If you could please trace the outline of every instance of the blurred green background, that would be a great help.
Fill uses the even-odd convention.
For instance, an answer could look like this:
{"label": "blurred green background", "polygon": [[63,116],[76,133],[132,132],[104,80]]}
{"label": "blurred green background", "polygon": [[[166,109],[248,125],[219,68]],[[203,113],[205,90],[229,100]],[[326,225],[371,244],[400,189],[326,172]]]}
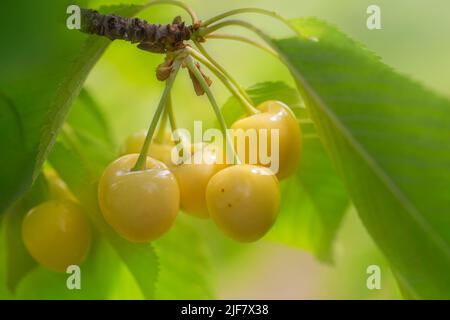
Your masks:
{"label": "blurred green background", "polygon": [[[224,256],[212,251],[213,271],[210,277],[217,298],[232,299],[304,299],[329,298],[360,299],[401,298],[387,264],[365,231],[353,208],[349,208],[335,242],[335,265],[325,265],[319,262],[310,254],[297,249],[262,241],[244,247],[235,245],[221,238],[230,254]],[[187,0],[201,18],[206,18],[234,8],[253,6],[274,10],[286,17],[315,16],[332,23],[382,57],[383,61],[403,73],[410,75],[445,96],[450,97],[450,42],[447,37],[450,32],[450,2],[443,0],[404,0],[388,1],[344,0],[340,1],[326,0],[231,0],[225,1]],[[164,57],[139,50],[128,43],[117,41],[112,44],[88,77],[86,87],[98,102],[109,119],[117,141],[123,141],[129,134],[147,127],[164,85],[155,79],[155,69]],[[284,66],[267,54],[247,45],[224,40],[210,40],[205,45],[216,59],[224,65],[244,87],[267,80],[283,80],[293,86],[293,82]],[[205,98],[194,96],[187,74],[183,72],[174,86],[174,107],[179,126],[190,128],[195,119],[212,119],[214,115]],[[180,12],[177,8],[161,5],[147,10],[138,16],[154,23],[168,23]],[[245,17],[273,35],[280,36],[290,34],[286,28],[270,19],[249,14]],[[380,265],[382,270],[382,290],[368,290],[366,286],[366,267],[374,264]],[[382,30],[368,30],[366,26],[366,9],[371,3],[381,6]],[[125,270],[121,282],[130,284],[118,286],[111,298],[134,298],[140,296]],[[213,89],[221,106],[230,95],[218,81],[214,81]],[[125,3],[125,0],[99,0],[90,2],[93,8],[104,4]],[[143,3],[146,1],[127,1],[131,3]],[[229,34],[237,29],[229,28]],[[239,34],[248,34],[240,29]],[[202,225],[208,222],[194,222]]]}

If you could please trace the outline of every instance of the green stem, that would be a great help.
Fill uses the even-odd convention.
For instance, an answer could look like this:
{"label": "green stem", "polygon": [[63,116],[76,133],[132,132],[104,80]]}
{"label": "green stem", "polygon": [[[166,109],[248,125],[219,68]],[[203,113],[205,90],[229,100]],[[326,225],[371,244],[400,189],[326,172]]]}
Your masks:
{"label": "green stem", "polygon": [[[277,13],[276,12],[260,8],[241,8],[239,9],[231,10],[222,14],[218,15],[207,20],[202,23],[202,26],[206,27],[213,23],[214,23],[230,16],[231,16],[244,13],[255,13],[260,14],[274,18],[282,22],[286,25],[291,29],[293,29],[289,21],[282,16]],[[297,33],[298,32],[294,30],[294,32],[296,32]]]}
{"label": "green stem", "polygon": [[[240,161],[236,154],[235,154],[233,145],[231,139],[228,134],[227,127],[225,120],[215,99],[206,81],[203,77],[198,69],[195,65],[191,56],[188,56],[185,60],[189,69],[195,76],[199,82],[206,94],[212,106],[217,118],[219,122],[220,127],[226,141],[226,146],[225,150],[229,149],[232,153],[233,158],[232,159],[234,164],[240,164]],[[228,152],[224,153],[229,157],[228,156]]]}
{"label": "green stem", "polygon": [[167,107],[168,117],[172,133],[173,132],[177,129],[176,121],[174,115],[173,107],[172,102],[172,98],[170,94],[169,95],[167,102]]}
{"label": "green stem", "polygon": [[220,65],[216,60],[211,57],[206,50],[203,45],[196,40],[194,40],[194,42],[197,47],[204,57],[210,61],[218,70],[222,72],[222,73],[236,88],[243,97],[251,104],[252,104],[252,100],[247,93],[239,84],[230,74],[227,70]]}
{"label": "green stem", "polygon": [[173,109],[172,102],[172,98],[170,94],[167,100],[167,104],[166,111],[167,111],[172,135],[175,140],[175,141],[179,141],[179,139],[178,134],[175,133],[177,129],[177,127]]}
{"label": "green stem", "polygon": [[216,68],[214,64],[213,64],[205,57],[197,51],[192,48],[188,47],[186,49],[191,55],[202,63],[210,70],[214,73],[241,104],[244,108],[246,113],[250,115],[256,114],[260,112],[259,110],[254,107],[251,103],[244,98],[241,94],[233,85],[227,77]]}
{"label": "green stem", "polygon": [[173,0],[152,0],[154,1],[150,1],[145,4],[144,3],[144,8],[147,8],[154,5],[163,4],[168,4],[172,5],[177,6],[183,9],[189,14],[191,18],[193,23],[195,24],[199,22],[199,20],[195,12],[188,5],[181,1]]}
{"label": "green stem", "polygon": [[263,45],[258,42],[246,37],[236,35],[228,34],[221,34],[213,33],[215,34],[210,34],[205,37],[207,39],[214,39],[233,40],[238,41],[252,45],[258,48],[263,50],[277,58],[279,58],[279,57],[278,53],[269,47]]}
{"label": "green stem", "polygon": [[197,32],[199,32],[199,36],[206,36],[209,34],[225,27],[232,26],[240,26],[245,28],[256,33],[257,34],[262,38],[265,40],[265,38],[269,38],[270,40],[270,36],[265,33],[261,30],[252,24],[246,21],[240,20],[228,20],[220,22],[219,22],[207,28],[201,29]]}
{"label": "green stem", "polygon": [[199,35],[204,37],[211,33],[228,26],[239,26],[247,29],[255,33],[271,47],[277,54],[280,61],[285,64],[285,65],[293,75],[299,73],[295,69],[285,57],[270,36],[263,31],[252,24],[248,22],[240,20],[228,20],[216,24],[212,26],[205,29],[199,30]]}
{"label": "green stem", "polygon": [[171,73],[169,77],[166,81],[166,86],[164,90],[158,106],[156,110],[147,133],[146,137],[137,161],[132,171],[137,171],[145,169],[146,160],[150,144],[159,119],[166,105],[167,99],[168,98],[175,79],[181,64],[180,60],[175,60],[172,69]]}
{"label": "green stem", "polygon": [[[252,24],[248,22],[240,20],[228,20],[215,24],[208,28],[199,30],[199,36],[204,37],[213,32],[222,28],[229,26],[239,26],[247,29],[253,32],[259,36],[263,40],[277,53],[279,59],[288,69],[292,75],[296,78],[301,78],[301,76],[291,63],[286,57],[269,35],[263,31]],[[291,29],[295,30],[294,28]]]}

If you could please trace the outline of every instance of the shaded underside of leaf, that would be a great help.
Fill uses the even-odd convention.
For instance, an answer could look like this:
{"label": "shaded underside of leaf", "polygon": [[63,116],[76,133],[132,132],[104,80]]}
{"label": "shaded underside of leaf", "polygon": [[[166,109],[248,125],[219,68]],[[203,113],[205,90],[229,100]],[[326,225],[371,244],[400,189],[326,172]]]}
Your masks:
{"label": "shaded underside of leaf", "polygon": [[[14,107],[16,128],[0,125],[0,137],[9,136],[9,144],[15,148],[8,149],[7,157],[0,157],[0,176],[2,180],[0,187],[0,214],[27,190],[39,173],[44,162],[66,117],[71,104],[78,95],[84,82],[92,68],[110,43],[108,39],[96,36],[87,36],[76,30],[68,30],[65,23],[67,6],[74,1],[63,1],[31,4],[27,1],[19,0],[11,3],[11,8],[7,4],[1,9],[11,13],[0,21],[0,27],[7,30],[10,25],[15,25],[15,32],[10,32],[4,40],[9,45],[1,50],[5,57],[0,63],[0,87]],[[144,7],[140,5],[124,5],[104,8],[101,11],[112,12],[125,16],[133,16]],[[0,124],[6,123],[11,116],[0,113]],[[21,129],[25,128],[23,135],[8,136]],[[74,4],[84,5],[87,1],[80,0]],[[33,21],[33,23],[17,23],[17,21]],[[0,102],[1,110],[5,109],[4,102]],[[5,138],[0,138],[2,143]]]}
{"label": "shaded underside of leaf", "polygon": [[0,94],[0,144],[4,152],[1,157],[0,182],[0,213],[2,213],[12,204],[14,199],[16,199],[25,192],[28,186],[31,182],[31,177],[33,169],[29,160],[30,154],[27,150],[25,143],[25,132],[22,121],[18,113],[17,106],[5,94]]}
{"label": "shaded underside of leaf", "polygon": [[36,261],[31,257],[26,248],[22,239],[22,223],[25,216],[29,210],[47,199],[48,195],[48,187],[47,182],[41,174],[36,180],[33,186],[20,201],[17,201],[14,205],[10,207],[5,215],[2,226],[4,233],[4,241],[6,256],[5,255],[6,267],[6,285],[11,293],[15,293],[17,286],[25,275],[38,265]]}

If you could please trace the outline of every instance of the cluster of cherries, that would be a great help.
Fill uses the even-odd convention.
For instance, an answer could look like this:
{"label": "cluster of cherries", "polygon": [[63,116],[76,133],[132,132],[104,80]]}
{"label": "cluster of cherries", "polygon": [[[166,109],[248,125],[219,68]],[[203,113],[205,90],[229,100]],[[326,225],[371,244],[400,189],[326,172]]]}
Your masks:
{"label": "cluster of cherries", "polygon": [[[279,169],[276,174],[258,160],[255,164],[248,163],[248,157],[240,157],[243,163],[229,164],[216,152],[217,148],[200,148],[192,147],[190,157],[195,157],[197,152],[202,152],[202,158],[208,157],[213,161],[203,161],[198,164],[192,161],[173,164],[171,156],[174,143],[169,136],[161,141],[153,140],[146,158],[144,170],[133,170],[145,139],[145,133],[137,133],[128,138],[124,147],[124,154],[107,166],[99,182],[98,189],[98,199],[101,211],[106,222],[121,236],[131,242],[141,243],[156,240],[167,232],[173,224],[180,209],[188,214],[203,218],[211,218],[223,233],[236,241],[245,242],[256,241],[265,235],[274,223],[278,214],[280,202],[279,180],[289,177],[296,171],[301,151],[301,132],[297,119],[288,106],[278,101],[267,101],[258,106],[260,112],[238,120],[232,125],[232,129],[254,130],[267,129],[278,129],[279,137]],[[43,265],[55,271],[64,271],[68,265],[81,263],[89,250],[91,239],[91,229],[82,208],[65,189],[61,181],[53,183],[62,191],[59,199],[46,202],[30,210],[24,218],[22,232],[25,245],[32,256]],[[264,145],[270,145],[271,141],[268,137]]]}

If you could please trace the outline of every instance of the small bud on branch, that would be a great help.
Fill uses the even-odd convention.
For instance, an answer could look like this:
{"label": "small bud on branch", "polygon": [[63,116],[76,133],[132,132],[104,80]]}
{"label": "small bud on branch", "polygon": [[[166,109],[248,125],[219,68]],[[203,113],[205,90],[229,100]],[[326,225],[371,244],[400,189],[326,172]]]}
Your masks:
{"label": "small bud on branch", "polygon": [[[205,92],[199,81],[191,70],[188,70],[189,74],[190,77],[192,82],[197,96],[200,96],[204,94]],[[199,70],[201,75],[206,82],[207,85],[211,87],[212,81],[202,70],[199,63],[195,63],[195,67]]]}

